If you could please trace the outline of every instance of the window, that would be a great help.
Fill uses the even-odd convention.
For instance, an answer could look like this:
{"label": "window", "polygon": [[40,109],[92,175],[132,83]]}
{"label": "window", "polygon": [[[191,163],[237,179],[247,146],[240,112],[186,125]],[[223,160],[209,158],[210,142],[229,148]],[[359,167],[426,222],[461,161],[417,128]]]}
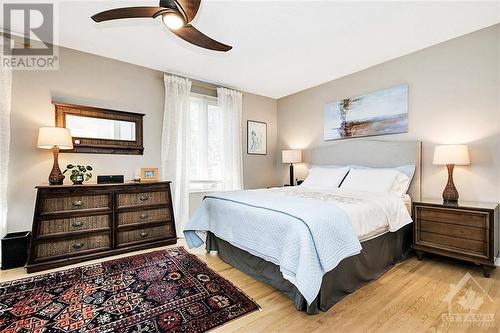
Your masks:
{"label": "window", "polygon": [[217,106],[217,99],[213,97],[195,94],[192,94],[190,100],[190,188],[191,192],[213,191],[222,190],[222,118]]}

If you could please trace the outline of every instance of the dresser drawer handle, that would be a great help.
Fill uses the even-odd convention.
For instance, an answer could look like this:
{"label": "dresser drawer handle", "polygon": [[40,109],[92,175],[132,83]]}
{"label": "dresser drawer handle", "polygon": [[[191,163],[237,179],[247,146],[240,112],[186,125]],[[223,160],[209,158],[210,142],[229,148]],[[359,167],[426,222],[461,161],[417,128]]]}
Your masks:
{"label": "dresser drawer handle", "polygon": [[146,238],[148,235],[148,233],[143,231],[144,232],[140,232],[140,237],[142,238]]}
{"label": "dresser drawer handle", "polygon": [[142,220],[146,219],[150,216],[147,214],[143,213],[138,217]]}
{"label": "dresser drawer handle", "polygon": [[83,201],[79,200],[75,201],[73,201],[72,205],[75,207],[82,207],[84,205]]}
{"label": "dresser drawer handle", "polygon": [[80,227],[84,225],[84,221],[80,220],[78,220],[71,223],[72,228],[73,227],[76,227],[74,228]]}
{"label": "dresser drawer handle", "polygon": [[84,245],[83,243],[79,242],[74,244],[73,245],[72,247],[76,250],[81,249]]}
{"label": "dresser drawer handle", "polygon": [[143,195],[139,197],[139,200],[142,202],[148,201],[150,198],[149,196]]}

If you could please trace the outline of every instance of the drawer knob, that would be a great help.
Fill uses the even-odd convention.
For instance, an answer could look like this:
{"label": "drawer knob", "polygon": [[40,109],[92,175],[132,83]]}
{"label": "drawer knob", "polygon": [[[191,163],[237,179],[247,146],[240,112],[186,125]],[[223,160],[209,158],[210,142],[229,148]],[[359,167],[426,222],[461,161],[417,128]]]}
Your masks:
{"label": "drawer knob", "polygon": [[73,221],[71,224],[71,226],[77,228],[75,227],[79,227],[83,226],[84,222],[83,220],[75,220],[77,221]]}
{"label": "drawer knob", "polygon": [[138,217],[142,220],[147,219],[149,217],[148,214],[143,213]]}
{"label": "drawer knob", "polygon": [[143,231],[141,232],[140,233],[140,237],[144,238],[148,236],[148,233]]}
{"label": "drawer knob", "polygon": [[149,196],[143,195],[139,197],[139,200],[142,202],[148,201],[150,198]]}
{"label": "drawer knob", "polygon": [[76,242],[78,243],[73,244],[73,248],[76,250],[81,249],[84,245],[84,244],[80,242]]}
{"label": "drawer knob", "polygon": [[75,207],[82,207],[84,205],[83,201],[79,200],[75,200],[77,201],[73,201],[72,205]]}

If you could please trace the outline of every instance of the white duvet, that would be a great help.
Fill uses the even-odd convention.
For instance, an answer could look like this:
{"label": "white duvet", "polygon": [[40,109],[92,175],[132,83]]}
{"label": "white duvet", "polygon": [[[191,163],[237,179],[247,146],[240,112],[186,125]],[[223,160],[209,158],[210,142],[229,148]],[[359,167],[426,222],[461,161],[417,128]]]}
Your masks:
{"label": "white duvet", "polygon": [[265,191],[278,192],[283,194],[332,202],[347,213],[353,228],[359,240],[363,241],[377,236],[388,231],[393,232],[412,222],[408,205],[409,196],[402,198],[397,195],[390,193],[375,193],[346,191],[339,188],[334,190],[320,189],[314,189],[301,186],[294,187],[274,188],[266,190],[263,189],[258,191]]}

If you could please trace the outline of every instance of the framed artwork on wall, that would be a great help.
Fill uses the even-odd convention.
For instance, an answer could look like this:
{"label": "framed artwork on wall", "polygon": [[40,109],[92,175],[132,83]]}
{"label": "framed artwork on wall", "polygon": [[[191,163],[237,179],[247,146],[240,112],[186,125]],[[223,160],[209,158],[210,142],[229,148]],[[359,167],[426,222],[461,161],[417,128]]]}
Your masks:
{"label": "framed artwork on wall", "polygon": [[355,97],[348,98],[325,104],[324,121],[324,140],[330,140],[400,133],[408,132],[408,84],[402,84],[390,88]]}
{"label": "framed artwork on wall", "polygon": [[263,122],[248,120],[247,123],[247,154],[256,155],[267,155],[267,124]]}

